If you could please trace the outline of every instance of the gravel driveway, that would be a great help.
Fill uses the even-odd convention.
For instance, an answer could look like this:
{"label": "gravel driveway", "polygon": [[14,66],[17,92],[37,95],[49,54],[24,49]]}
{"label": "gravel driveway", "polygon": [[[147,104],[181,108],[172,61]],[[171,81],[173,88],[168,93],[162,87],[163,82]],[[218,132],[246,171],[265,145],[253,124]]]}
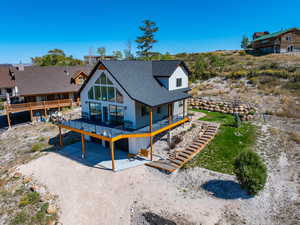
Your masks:
{"label": "gravel driveway", "polygon": [[78,163],[55,153],[49,153],[49,154],[20,167],[19,168],[22,173],[26,175],[31,175],[40,182],[44,184],[48,187],[50,192],[59,196],[61,212],[60,221],[65,225],[101,225],[134,224],[134,215],[136,211],[147,210],[157,214],[167,214],[166,216],[175,220],[179,218],[187,218],[190,224],[213,224],[217,223],[221,215],[221,210],[224,206],[224,200],[217,200],[208,196],[200,198],[185,195],[184,190],[179,188],[174,179],[176,175],[167,175],[145,166],[141,166],[114,173],[110,171],[89,167]]}

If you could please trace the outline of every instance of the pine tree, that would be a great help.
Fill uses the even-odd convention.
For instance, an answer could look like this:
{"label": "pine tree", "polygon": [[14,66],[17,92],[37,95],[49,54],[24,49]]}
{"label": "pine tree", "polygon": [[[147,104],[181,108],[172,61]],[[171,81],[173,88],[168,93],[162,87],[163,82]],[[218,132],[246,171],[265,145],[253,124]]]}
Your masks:
{"label": "pine tree", "polygon": [[140,57],[149,59],[151,57],[151,53],[150,51],[152,48],[154,46],[152,45],[158,41],[154,39],[154,33],[158,31],[158,27],[157,27],[155,22],[148,20],[144,20],[143,23],[143,25],[138,28],[143,32],[143,35],[138,37],[137,37],[136,41],[138,45],[137,48],[140,50],[136,52]]}

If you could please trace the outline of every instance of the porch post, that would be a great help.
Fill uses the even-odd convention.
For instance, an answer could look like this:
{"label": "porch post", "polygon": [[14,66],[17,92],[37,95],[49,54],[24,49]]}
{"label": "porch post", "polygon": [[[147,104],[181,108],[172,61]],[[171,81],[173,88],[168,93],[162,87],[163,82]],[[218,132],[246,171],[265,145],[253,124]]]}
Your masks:
{"label": "porch post", "polygon": [[82,150],[82,159],[86,158],[85,157],[85,145],[84,136],[85,135],[81,134],[81,138]]}
{"label": "porch post", "polygon": [[111,152],[112,166],[112,170],[115,171],[115,167],[114,154],[114,143],[112,140],[110,143]]}
{"label": "porch post", "polygon": [[45,118],[47,118],[47,113],[46,104],[44,100],[43,102],[44,108]]}
{"label": "porch post", "polygon": [[62,148],[63,146],[62,137],[62,133],[60,125],[59,128],[59,143]]}
{"label": "porch post", "polygon": [[[172,104],[168,104],[168,118],[169,126],[171,124],[172,116],[171,117],[172,111]],[[168,140],[168,144],[171,145],[171,131],[169,128],[168,132],[168,136],[167,138]]]}
{"label": "porch post", "polygon": [[31,106],[31,103],[29,103],[30,111],[30,117],[32,123],[33,121],[33,114]]}
{"label": "porch post", "polygon": [[7,119],[9,128],[11,128],[11,126],[10,115],[8,111],[7,112]]}
{"label": "porch post", "polygon": [[186,104],[186,100],[184,98],[183,103],[183,119],[185,116]]}
{"label": "porch post", "polygon": [[150,137],[150,159],[152,162],[153,158],[153,144],[152,129],[153,119],[153,115],[152,106],[150,109],[149,117],[150,117],[149,119],[150,123],[149,127]]}

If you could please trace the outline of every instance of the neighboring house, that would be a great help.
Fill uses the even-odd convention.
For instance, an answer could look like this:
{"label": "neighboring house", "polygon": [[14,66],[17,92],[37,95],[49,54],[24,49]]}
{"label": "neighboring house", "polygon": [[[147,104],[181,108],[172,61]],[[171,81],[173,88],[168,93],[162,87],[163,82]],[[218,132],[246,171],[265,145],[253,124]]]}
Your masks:
{"label": "neighboring house", "polygon": [[258,52],[261,53],[265,54],[272,53],[300,53],[300,30],[297,28],[290,28],[292,29],[282,30],[274,33],[264,32],[258,32],[254,33],[253,38],[253,40],[251,44],[253,49]]}
{"label": "neighboring house", "polygon": [[84,80],[87,79],[88,75],[92,68],[91,66],[86,65],[84,66],[47,66],[43,67],[37,66],[30,66],[22,68],[11,68],[11,76],[15,83],[16,89],[16,94],[19,98],[21,102],[34,102],[54,100],[61,99],[71,99],[76,100],[78,96],[78,92]]}
{"label": "neighboring house", "polygon": [[6,99],[8,93],[9,97],[13,97],[16,95],[15,82],[11,77],[10,74],[10,67],[8,66],[2,66],[1,64],[0,69],[0,98],[5,99]]}
{"label": "neighboring house", "polygon": [[95,64],[100,60],[116,60],[116,57],[114,56],[84,56],[84,59],[85,63],[94,65]]}
{"label": "neighboring house", "polygon": [[[80,92],[83,119],[87,122],[87,132],[84,131],[85,127],[81,123],[78,123],[81,129],[77,128],[76,132],[83,133],[87,136],[95,136],[95,134],[88,135],[89,128],[90,123],[100,125],[98,129],[102,131],[111,138],[119,135],[123,132],[130,136],[131,132],[136,133],[143,133],[137,138],[124,138],[124,136],[114,137],[119,139],[117,147],[128,151],[136,155],[140,149],[147,148],[150,142],[146,132],[154,126],[157,130],[161,126],[166,126],[171,123],[176,126],[175,121],[180,121],[178,124],[186,122],[187,108],[186,99],[191,96],[186,93],[190,90],[188,86],[188,80],[190,73],[184,62],[177,60],[155,61],[146,61],[108,60],[110,61],[103,60],[98,62],[92,71],[89,77],[81,87]],[[72,130],[70,123],[64,128]],[[157,134],[164,131],[160,129]],[[101,140],[109,140],[107,137]],[[76,127],[76,120],[73,125]],[[103,137],[99,136],[99,140]]]}

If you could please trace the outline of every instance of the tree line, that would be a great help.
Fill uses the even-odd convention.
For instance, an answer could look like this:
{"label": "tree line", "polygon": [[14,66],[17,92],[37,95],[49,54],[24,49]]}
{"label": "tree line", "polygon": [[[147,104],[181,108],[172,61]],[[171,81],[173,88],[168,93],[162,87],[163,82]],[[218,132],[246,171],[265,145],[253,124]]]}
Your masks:
{"label": "tree line", "polygon": [[[117,50],[113,51],[112,55],[115,59],[120,60],[124,59],[131,60],[137,59],[150,60],[156,58],[162,54],[155,52],[151,51],[154,45],[157,41],[154,36],[159,29],[155,22],[148,20],[144,20],[142,24],[139,28],[141,32],[141,35],[137,37],[135,41],[137,45],[138,50],[135,56],[132,52],[132,46],[131,41],[126,42],[126,47],[123,51]],[[76,59],[71,55],[67,56],[62,49],[52,49],[46,54],[40,57],[32,57],[31,60],[34,65],[44,66],[59,65],[66,65],[71,66],[84,64],[84,60]],[[105,59],[106,53],[106,49],[103,45],[102,47],[97,48],[97,52],[101,58]]]}

